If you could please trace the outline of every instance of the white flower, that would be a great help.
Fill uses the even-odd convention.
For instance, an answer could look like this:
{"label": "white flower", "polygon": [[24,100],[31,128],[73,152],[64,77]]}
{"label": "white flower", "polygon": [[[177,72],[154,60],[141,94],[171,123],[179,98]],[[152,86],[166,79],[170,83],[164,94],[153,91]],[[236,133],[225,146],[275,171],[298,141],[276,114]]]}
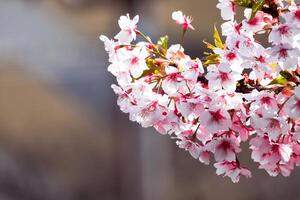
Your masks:
{"label": "white flower", "polygon": [[191,25],[192,19],[190,16],[187,16],[182,13],[182,11],[174,11],[172,14],[172,19],[176,21],[177,24],[181,25],[185,32],[187,29],[191,29],[194,30],[194,27]]}
{"label": "white flower", "polygon": [[206,76],[207,80],[208,78],[209,89],[211,89],[215,91],[218,90],[223,89],[229,92],[232,92],[236,90],[237,81],[243,78],[240,74],[235,72],[231,70],[230,65],[226,63],[221,63],[218,67],[214,65],[210,65],[208,68],[208,73]]}
{"label": "white flower", "polygon": [[123,61],[119,64],[126,66],[129,71],[134,78],[138,78],[142,75],[144,70],[148,69],[146,62],[146,58],[150,55],[145,47],[137,47],[132,50],[133,51],[128,51],[127,54],[124,55],[119,59]]}
{"label": "white flower", "polygon": [[216,108],[210,107],[209,110],[206,111],[201,114],[200,117],[201,124],[206,127],[208,131],[212,133],[216,133],[222,131],[228,131],[231,126],[231,119],[229,113],[225,110],[221,108],[215,107]]}
{"label": "white flower", "polygon": [[285,43],[286,44],[280,44],[273,47],[269,49],[268,50],[270,54],[270,61],[273,61],[274,63],[278,63],[278,65],[282,68],[280,69],[296,70],[298,64],[298,60],[300,52],[298,49],[294,48],[289,44]]}
{"label": "white flower", "polygon": [[221,15],[224,21],[225,20],[233,20],[235,15],[235,8],[236,10],[235,6],[236,6],[234,2],[235,1],[229,0],[219,0],[219,3],[217,4],[217,8],[221,10]]}
{"label": "white flower", "polygon": [[169,66],[165,68],[165,70],[167,75],[166,76],[162,82],[162,87],[165,93],[171,96],[175,96],[177,93],[180,87],[180,85],[182,85],[183,76],[182,75],[178,70],[178,69],[172,66]]}
{"label": "white flower", "polygon": [[243,176],[247,178],[250,178],[251,176],[251,172],[247,169],[239,166],[239,163],[235,162],[231,162],[226,161],[222,162],[219,162],[214,164],[214,167],[218,170],[216,171],[217,175],[221,175],[223,174],[228,177],[231,178],[232,182],[237,183],[239,180],[241,176]]}
{"label": "white flower", "polygon": [[296,36],[296,31],[291,25],[287,24],[282,24],[274,27],[269,35],[269,42],[274,43],[272,44],[278,45],[281,43],[287,43],[293,46],[294,38],[295,34]]}
{"label": "white flower", "polygon": [[258,117],[253,117],[252,119],[254,122],[256,130],[261,133],[262,136],[264,133],[268,134],[269,138],[273,140],[273,141],[277,141],[280,135],[286,135],[288,132],[290,127],[289,126],[285,118],[276,116],[277,114],[278,113],[270,112],[264,110],[263,115],[262,113],[262,118]]}
{"label": "white flower", "polygon": [[236,153],[240,152],[241,150],[239,147],[239,142],[236,137],[230,136],[232,137],[219,138],[215,139],[210,142],[208,146],[209,146],[214,154],[216,162],[217,161],[225,161],[225,160],[230,162],[236,160]]}
{"label": "white flower", "polygon": [[129,16],[129,14],[125,15],[127,16],[121,16],[118,22],[121,29],[121,31],[114,37],[121,43],[129,43],[136,39],[136,34],[137,24],[139,20],[139,16],[138,15],[136,16],[131,20]]}
{"label": "white flower", "polygon": [[289,116],[290,117],[296,120],[300,118],[300,86],[299,86],[295,88],[295,94],[291,97],[290,98],[285,105],[285,109]]}

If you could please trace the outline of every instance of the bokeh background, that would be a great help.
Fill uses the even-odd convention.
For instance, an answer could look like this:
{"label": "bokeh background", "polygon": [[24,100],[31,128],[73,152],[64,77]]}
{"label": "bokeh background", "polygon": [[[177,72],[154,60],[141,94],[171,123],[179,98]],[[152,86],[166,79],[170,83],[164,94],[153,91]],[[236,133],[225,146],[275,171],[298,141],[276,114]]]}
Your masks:
{"label": "bokeh background", "polygon": [[185,152],[177,148],[173,140],[155,133],[152,129],[142,129],[136,124],[129,121],[127,115],[120,112],[116,104],[116,98],[109,86],[116,81],[107,71],[107,56],[102,43],[97,39],[101,33],[112,37],[119,31],[117,21],[120,15],[128,13],[132,15],[140,14],[139,28],[154,38],[169,34],[173,43],[180,39],[180,28],[171,21],[170,15],[173,10],[181,10],[193,16],[196,30],[188,33],[185,39],[185,47],[188,53],[194,56],[201,56],[203,52],[203,39],[210,40],[214,24],[220,25],[219,13],[215,7],[217,0],[76,0],[0,0],[0,200],[219,200],[275,200],[279,199],[298,200],[300,196],[300,170],[296,169],[290,178],[272,178],[250,161],[250,152],[243,151],[242,161],[253,171],[253,178],[248,180],[242,179],[239,184],[234,184],[228,179],[216,176],[213,166],[205,166],[196,161]]}

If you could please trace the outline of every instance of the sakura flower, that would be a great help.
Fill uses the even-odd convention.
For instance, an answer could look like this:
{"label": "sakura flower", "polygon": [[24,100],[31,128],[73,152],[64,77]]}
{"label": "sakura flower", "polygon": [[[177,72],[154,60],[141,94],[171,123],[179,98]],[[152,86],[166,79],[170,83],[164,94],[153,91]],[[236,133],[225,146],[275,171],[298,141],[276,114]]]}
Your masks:
{"label": "sakura flower", "polygon": [[109,54],[109,61],[112,62],[115,60],[116,50],[117,52],[116,46],[117,48],[117,44],[114,40],[110,39],[104,35],[100,35],[99,38],[103,43],[104,41],[105,49]]}
{"label": "sakura flower", "polygon": [[202,150],[200,153],[199,160],[202,164],[203,163],[207,165],[209,165],[210,161],[210,155],[208,151]]}
{"label": "sakura flower", "polygon": [[254,38],[252,36],[245,33],[243,34],[241,34],[238,38],[238,42],[237,40],[238,46],[237,44],[238,49],[238,53],[242,56],[246,58],[248,58],[255,55],[256,51],[262,46],[257,43],[256,43]]}
{"label": "sakura flower", "polygon": [[216,133],[222,131],[228,131],[231,125],[231,121],[229,113],[225,110],[221,108],[215,107],[216,108],[211,107],[210,109],[202,113],[201,117],[200,115],[200,120],[203,126],[207,127],[207,130],[212,133]]}
{"label": "sakura flower", "polygon": [[128,69],[126,66],[120,64],[120,62],[116,61],[115,62],[109,65],[108,67],[108,71],[114,75],[117,79],[118,84],[121,86],[125,86],[131,83],[132,79],[132,78]]}
{"label": "sakura flower", "polygon": [[298,64],[298,60],[299,50],[294,48],[290,45],[286,43],[285,44],[281,44],[277,45],[270,49],[269,50],[270,55],[272,59],[272,61],[277,62],[278,62],[278,65],[282,68],[280,69],[296,70]]}
{"label": "sakura flower", "polygon": [[160,106],[157,100],[153,100],[146,103],[143,103],[143,105],[139,105],[134,111],[130,112],[130,119],[131,121],[135,121],[139,123],[145,128],[152,126],[157,122],[161,120],[165,117],[163,113],[167,111],[163,108],[165,107]]}
{"label": "sakura flower", "polygon": [[[213,136],[214,135],[210,133],[206,128],[206,127],[200,124],[198,126],[197,124],[196,131],[195,129],[197,139],[202,142],[203,145],[212,140]],[[207,150],[208,152],[208,149]]]}
{"label": "sakura flower", "polygon": [[283,16],[284,18],[287,22],[287,23],[295,25],[296,27],[300,27],[300,9],[299,9],[295,6],[290,6],[289,8],[290,12],[287,13]]}
{"label": "sakura flower", "polygon": [[240,58],[236,50],[232,49],[223,49],[217,48],[213,51],[221,57],[221,62],[223,63],[227,63],[231,65],[230,67],[235,69],[234,70],[241,72],[240,71],[242,70],[239,70],[238,66],[240,63]]}
{"label": "sakura flower", "polygon": [[249,79],[254,80],[260,80],[264,79],[266,74],[268,74],[273,77],[277,77],[278,75],[279,74],[270,67],[269,59],[269,55],[267,53],[265,48],[261,45],[256,43],[254,49],[252,49],[252,53],[248,52],[247,57],[246,55],[246,51],[244,55],[248,58],[246,59],[245,59],[241,66],[246,69],[250,69],[251,71],[249,75]]}
{"label": "sakura flower", "polygon": [[263,91],[259,92],[257,90],[253,90],[255,91],[252,91],[251,96],[246,97],[253,102],[250,109],[253,111],[256,111],[257,109],[271,111],[275,112],[279,109],[277,100],[276,99],[275,94],[272,92]]}
{"label": "sakura flower", "polygon": [[266,133],[267,135],[268,133],[269,138],[273,140],[273,141],[277,141],[280,135],[285,135],[287,134],[289,130],[289,126],[287,123],[286,119],[280,116],[278,117],[276,113],[273,113],[269,111],[264,111],[261,119],[260,117],[252,118],[254,122],[254,127],[255,125],[256,130],[262,134]]}
{"label": "sakura flower", "polygon": [[237,160],[236,159],[236,153],[240,152],[241,150],[239,147],[239,142],[237,138],[232,135],[230,137],[218,138],[218,137],[211,141],[208,145],[214,154],[216,162],[217,161],[229,161],[229,162]]}
{"label": "sakura flower", "polygon": [[239,134],[239,139],[240,137],[241,141],[247,141],[249,137],[253,132],[254,128],[246,124],[246,119],[243,119],[243,117],[237,115],[239,114],[235,113],[233,116],[232,122],[232,126],[231,129],[235,132]]}
{"label": "sakura flower", "polygon": [[265,26],[271,24],[272,22],[272,16],[265,13],[259,10],[253,18],[251,18],[252,13],[252,9],[245,9],[244,14],[247,19],[243,20],[242,25],[243,23],[243,27],[248,33],[248,31],[255,32],[262,31]]}
{"label": "sakura flower", "polygon": [[[278,0],[270,2],[276,4],[276,10],[280,15],[268,14],[271,8],[268,2],[258,9],[255,16],[250,16],[253,14],[252,9],[246,8],[244,13],[246,18],[241,21],[235,19],[236,11],[236,5],[245,5],[250,2],[237,2],[233,0],[220,0],[217,6],[221,11],[221,15],[225,22],[221,25],[223,38],[215,31],[214,36],[214,45],[207,45],[210,50],[204,58],[198,59],[187,55],[181,44],[170,44],[165,40],[162,45],[152,42],[151,38],[137,29],[138,15],[131,20],[128,14],[120,17],[119,24],[121,31],[115,36],[116,42],[103,35],[99,36],[109,55],[109,63],[108,70],[116,79],[117,85],[111,85],[118,98],[117,103],[122,111],[129,114],[129,119],[138,123],[143,127],[154,127],[158,133],[174,138],[178,147],[187,151],[194,158],[205,164],[209,164],[211,155],[216,161],[217,174],[229,177],[233,182],[237,182],[241,176],[251,177],[250,171],[241,166],[238,155],[242,150],[241,142],[248,142],[252,151],[251,158],[271,176],[283,175],[288,177],[295,166],[300,166],[300,57],[300,12],[297,5],[292,1]],[[194,29],[191,24],[192,18],[184,15],[181,11],[174,11],[171,17],[182,26],[184,33],[189,29]],[[264,33],[269,42],[262,45],[257,34]],[[144,41],[134,43],[137,34],[142,34]],[[282,81],[283,77],[287,79]]]}
{"label": "sakura flower", "polygon": [[243,176],[247,178],[250,178],[251,176],[251,172],[247,169],[240,166],[238,162],[230,162],[226,161],[222,162],[219,162],[214,164],[214,165],[217,170],[216,172],[218,176],[223,174],[228,177],[235,183],[237,183],[239,180],[241,176]]}
{"label": "sakura flower", "polygon": [[144,70],[148,69],[148,67],[145,60],[149,55],[148,51],[143,47],[139,47],[135,48],[124,55],[123,54],[121,59],[120,57],[120,59],[126,68],[127,67],[131,74],[134,78],[138,78],[142,75]]}
{"label": "sakura flower", "polygon": [[272,30],[269,36],[269,41],[276,45],[278,45],[281,43],[287,43],[293,46],[294,46],[294,36],[296,35],[296,31],[295,28],[288,24],[280,24],[282,25],[275,26]]}
{"label": "sakura flower", "polygon": [[199,75],[204,73],[204,69],[202,63],[198,58],[194,61],[189,57],[186,58],[181,60],[178,65],[179,65],[180,69],[181,67],[182,74],[187,81],[193,85],[196,83],[199,76]]}
{"label": "sakura flower", "polygon": [[125,91],[124,89],[113,84],[112,86],[111,86],[114,91],[118,96],[118,100],[117,103],[120,107],[121,111],[122,111],[126,113],[130,112],[136,104],[136,100],[130,95],[129,91]]}
{"label": "sakura flower", "polygon": [[225,20],[233,20],[235,15],[236,10],[236,6],[234,1],[232,0],[219,0],[219,3],[217,4],[217,8],[221,10],[221,15],[224,21]]}
{"label": "sakura flower", "polygon": [[166,76],[162,82],[162,87],[165,93],[166,93],[171,96],[172,96],[176,95],[178,90],[180,86],[180,83],[182,86],[183,75],[179,72],[177,68],[169,66],[165,69],[167,75]]}
{"label": "sakura flower", "polygon": [[200,99],[196,96],[188,95],[181,95],[179,100],[177,104],[178,106],[179,111],[180,111],[184,118],[191,121],[199,117],[202,112],[204,111],[204,107],[201,103]]}
{"label": "sakura flower", "polygon": [[300,86],[299,86],[295,88],[295,94],[291,97],[289,99],[284,106],[285,106],[285,109],[288,113],[289,117],[290,117],[296,120],[300,118]]}
{"label": "sakura flower", "polygon": [[139,16],[137,15],[132,19],[131,20],[128,13],[126,16],[121,16],[118,22],[121,29],[121,31],[114,37],[121,43],[129,43],[136,39],[137,24],[139,20]]}
{"label": "sakura flower", "polygon": [[267,136],[262,136],[264,137],[258,137],[254,138],[250,141],[251,147],[249,148],[253,150],[252,155],[253,160],[260,163],[260,168],[264,169],[272,176],[276,176],[280,173],[285,176],[288,176],[293,167],[291,161],[291,156],[293,151],[291,145],[287,144],[283,144],[273,143],[270,142]]}
{"label": "sakura flower", "polygon": [[235,72],[231,70],[230,65],[226,63],[221,63],[219,66],[211,65],[208,67],[208,73],[206,76],[206,77],[208,80],[209,88],[216,91],[217,90],[223,89],[230,92],[235,91],[237,81],[243,78],[240,74]]}
{"label": "sakura flower", "polygon": [[189,16],[185,16],[182,12],[183,11],[174,11],[172,14],[172,19],[176,21],[177,24],[181,25],[184,31],[186,31],[188,29],[194,30],[194,28],[191,24],[191,23],[193,19]]}
{"label": "sakura flower", "polygon": [[241,25],[234,21],[228,21],[226,22],[225,22],[221,25],[222,33],[223,36],[227,36],[227,37],[239,35],[241,32]]}

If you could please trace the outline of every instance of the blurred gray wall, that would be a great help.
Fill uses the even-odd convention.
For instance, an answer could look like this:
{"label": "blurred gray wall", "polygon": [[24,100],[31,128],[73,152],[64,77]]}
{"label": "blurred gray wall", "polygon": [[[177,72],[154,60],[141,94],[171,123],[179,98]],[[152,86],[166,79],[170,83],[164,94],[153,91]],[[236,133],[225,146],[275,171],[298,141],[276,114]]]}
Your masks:
{"label": "blurred gray wall", "polygon": [[111,84],[115,82],[113,78],[107,71],[107,56],[102,44],[98,39],[99,34],[105,34],[112,37],[118,30],[117,21],[120,15],[128,12],[132,15],[139,14],[141,19],[139,27],[154,38],[168,34],[172,37],[171,41],[175,43],[180,36],[179,27],[172,22],[170,15],[173,10],[182,10],[193,17],[196,30],[187,34],[184,42],[187,52],[194,56],[201,56],[203,52],[203,39],[210,40],[214,24],[220,25],[219,13],[215,7],[217,0],[207,1],[191,0],[187,1],[161,0],[39,0],[0,0],[0,184],[0,200],[158,200],[212,200],[216,199],[235,200],[277,200],[281,199],[298,200],[300,172],[297,168],[289,178],[272,178],[250,161],[250,152],[244,151],[242,160],[253,170],[253,178],[236,184],[217,176],[213,167],[200,164],[185,152],[178,149],[170,138],[161,136],[150,129],[141,129],[137,124],[129,122],[127,115],[120,112],[116,104],[116,98],[110,88]]}

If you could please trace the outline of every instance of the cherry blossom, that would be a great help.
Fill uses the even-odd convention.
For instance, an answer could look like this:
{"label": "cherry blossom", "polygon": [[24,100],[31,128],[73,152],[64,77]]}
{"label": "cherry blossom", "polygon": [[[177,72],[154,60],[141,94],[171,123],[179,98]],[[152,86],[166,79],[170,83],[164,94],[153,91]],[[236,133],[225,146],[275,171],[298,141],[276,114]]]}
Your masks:
{"label": "cherry blossom", "polygon": [[194,28],[191,24],[191,23],[193,20],[190,16],[186,16],[181,12],[183,11],[176,11],[172,13],[172,19],[176,21],[177,24],[181,25],[184,31],[186,31],[188,29],[194,30]]}
{"label": "cherry blossom", "polygon": [[219,0],[219,3],[217,5],[217,9],[218,7],[221,11],[221,15],[224,20],[233,20],[235,15],[236,6],[234,1],[232,0]]}
{"label": "cherry blossom", "polygon": [[208,68],[208,72],[206,76],[206,77],[208,80],[209,88],[213,90],[218,90],[223,89],[227,91],[235,91],[236,87],[236,82],[241,79],[242,79],[242,77],[239,73],[232,71],[229,64],[225,63],[221,63],[219,66],[211,65]]}
{"label": "cherry blossom", "polygon": [[231,162],[225,161],[223,162],[215,163],[214,165],[217,169],[216,173],[218,174],[216,175],[221,175],[223,174],[231,179],[234,183],[238,182],[241,176],[246,176],[244,177],[250,178],[251,176],[251,172],[247,169],[238,165],[240,164],[236,162]]}
{"label": "cherry blossom", "polygon": [[[103,35],[99,37],[104,44],[104,48],[108,54],[109,65],[107,69],[116,79],[116,83],[111,86],[117,97],[117,103],[121,111],[128,114],[130,120],[138,123],[143,127],[154,127],[158,133],[171,137],[180,149],[187,151],[192,157],[202,163],[214,165],[217,174],[230,178],[235,184],[242,177],[251,178],[251,173],[240,161],[239,157],[244,143],[248,143],[253,161],[259,163],[259,169],[263,169],[271,176],[289,176],[294,168],[300,165],[300,16],[299,6],[292,1],[281,0],[275,1],[251,1],[219,0],[217,6],[224,21],[221,25],[221,35],[216,26],[213,36],[214,43],[205,42],[208,49],[204,52],[204,57],[194,58],[186,54],[182,44],[169,44],[169,37],[163,37],[155,42],[137,27],[139,15],[131,19],[128,14],[119,18],[120,31],[113,40]],[[192,18],[179,11],[174,11],[171,18],[178,24],[182,26],[184,35],[188,29],[195,30],[191,24]],[[240,19],[236,14],[236,6],[241,6],[244,10],[244,18]],[[257,35],[262,35],[266,40],[263,44]],[[135,42],[138,36],[140,42]]]}
{"label": "cherry blossom", "polygon": [[118,22],[121,29],[121,31],[114,37],[121,43],[126,43],[131,42],[136,39],[136,36],[137,24],[139,20],[139,16],[138,15],[136,16],[131,20],[129,16],[129,14],[125,15],[127,16],[121,16]]}
{"label": "cherry blossom", "polygon": [[288,112],[289,116],[290,117],[294,119],[299,119],[300,117],[300,89],[299,85],[296,89],[295,87],[295,93],[287,102],[285,106],[286,111]]}
{"label": "cherry blossom", "polygon": [[231,123],[231,121],[229,113],[225,110],[219,107],[211,107],[200,116],[201,123],[206,127],[208,128],[206,129],[212,133],[215,133],[221,131],[225,131],[229,130]]}

